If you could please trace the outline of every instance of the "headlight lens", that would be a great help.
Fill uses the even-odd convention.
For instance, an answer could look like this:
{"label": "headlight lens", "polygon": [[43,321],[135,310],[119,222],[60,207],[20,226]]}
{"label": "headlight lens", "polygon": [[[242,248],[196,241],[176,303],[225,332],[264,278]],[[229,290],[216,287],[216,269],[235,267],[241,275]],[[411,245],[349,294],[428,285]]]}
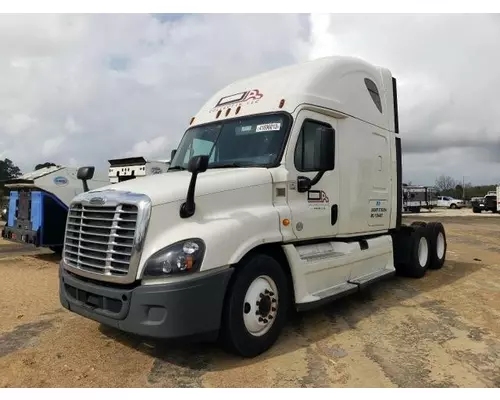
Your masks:
{"label": "headlight lens", "polygon": [[205,251],[205,247],[204,242],[200,239],[189,239],[172,244],[154,254],[147,261],[143,276],[148,277],[168,276],[198,271],[201,265]]}

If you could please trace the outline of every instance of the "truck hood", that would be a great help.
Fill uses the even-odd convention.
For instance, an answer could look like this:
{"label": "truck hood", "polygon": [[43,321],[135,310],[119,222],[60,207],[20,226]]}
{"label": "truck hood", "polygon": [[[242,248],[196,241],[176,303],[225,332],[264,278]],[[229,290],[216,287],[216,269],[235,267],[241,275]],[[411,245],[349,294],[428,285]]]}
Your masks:
{"label": "truck hood", "polygon": [[[173,171],[160,174],[143,177],[110,185],[87,192],[97,194],[105,190],[129,191],[135,193],[146,194],[151,200],[153,205],[157,205],[182,200],[186,198],[188,188],[191,178],[191,174],[187,171]],[[195,198],[200,196],[247,187],[263,185],[272,183],[272,177],[270,172],[265,168],[232,168],[228,169],[209,169],[205,172],[198,175],[196,185],[195,194]]]}

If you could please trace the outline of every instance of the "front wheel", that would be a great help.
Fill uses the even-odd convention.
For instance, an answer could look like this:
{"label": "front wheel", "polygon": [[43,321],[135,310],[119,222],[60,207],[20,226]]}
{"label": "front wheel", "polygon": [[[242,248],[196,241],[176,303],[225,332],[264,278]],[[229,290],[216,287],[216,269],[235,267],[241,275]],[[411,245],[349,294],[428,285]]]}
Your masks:
{"label": "front wheel", "polygon": [[290,291],[286,274],[280,264],[273,258],[264,254],[256,254],[251,256],[236,267],[233,280],[225,300],[220,337],[221,343],[228,351],[244,357],[254,357],[268,350],[277,340],[286,322],[290,301]]}
{"label": "front wheel", "polygon": [[450,207],[450,209],[456,209],[457,207],[457,205],[455,204],[451,204]]}

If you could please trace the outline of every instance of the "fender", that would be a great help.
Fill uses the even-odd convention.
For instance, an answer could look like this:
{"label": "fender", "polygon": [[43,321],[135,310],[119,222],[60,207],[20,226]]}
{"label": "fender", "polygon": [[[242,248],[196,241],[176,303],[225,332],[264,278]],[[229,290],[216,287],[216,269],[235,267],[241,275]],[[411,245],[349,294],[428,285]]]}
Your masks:
{"label": "fender", "polygon": [[146,240],[137,273],[137,279],[141,279],[145,263],[149,257],[157,251],[183,239],[196,238],[202,239],[206,245],[205,255],[200,271],[206,271],[223,266],[235,264],[250,251],[257,246],[268,243],[282,242],[283,238],[280,228],[280,217],[277,209],[273,206],[272,195],[272,183],[260,185],[196,197],[196,212],[194,216],[188,219],[180,219],[178,211],[183,201],[173,202],[153,207]]}

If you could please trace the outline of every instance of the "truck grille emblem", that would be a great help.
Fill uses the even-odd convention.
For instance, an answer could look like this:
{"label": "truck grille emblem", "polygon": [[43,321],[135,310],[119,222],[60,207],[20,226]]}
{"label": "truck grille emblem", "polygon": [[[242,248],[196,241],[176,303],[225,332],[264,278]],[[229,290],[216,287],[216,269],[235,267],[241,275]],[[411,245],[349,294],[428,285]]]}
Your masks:
{"label": "truck grille emblem", "polygon": [[106,201],[104,198],[100,197],[92,197],[94,198],[90,199],[89,203],[93,205],[104,205]]}

